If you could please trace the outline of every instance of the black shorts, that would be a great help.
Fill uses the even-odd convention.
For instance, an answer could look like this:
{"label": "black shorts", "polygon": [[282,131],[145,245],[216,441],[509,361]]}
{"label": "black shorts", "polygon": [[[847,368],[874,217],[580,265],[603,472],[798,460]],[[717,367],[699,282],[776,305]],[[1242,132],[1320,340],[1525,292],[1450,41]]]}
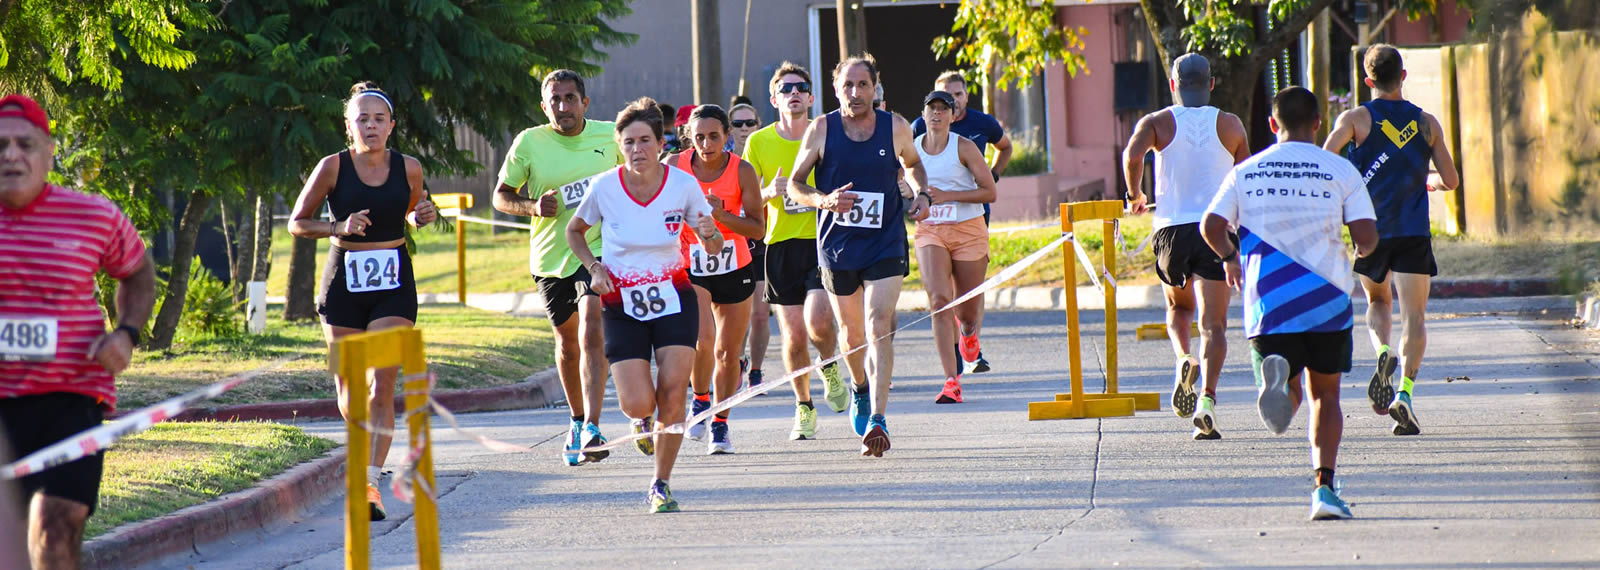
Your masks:
{"label": "black shorts", "polygon": [[765,269],[765,298],[768,303],[783,306],[803,306],[809,291],[823,289],[817,258],[816,243],[814,239],[791,239],[768,245]]}
{"label": "black shorts", "polygon": [[1262,359],[1269,355],[1276,354],[1286,359],[1289,364],[1289,373],[1291,378],[1305,368],[1321,374],[1334,374],[1350,372],[1352,360],[1352,337],[1351,328],[1334,332],[1278,334],[1272,335],[1261,335],[1250,339],[1253,366],[1258,373]]}
{"label": "black shorts", "polygon": [[[398,268],[392,279],[399,285],[392,289],[354,293],[348,291],[347,265],[345,259],[350,252],[338,246],[331,246],[326,260],[317,305],[317,312],[326,324],[348,328],[365,329],[375,320],[385,317],[401,317],[415,323],[418,307],[418,298],[411,260],[404,246],[393,248],[398,254]],[[391,278],[382,267],[358,267],[358,277],[380,282]]]}
{"label": "black shorts", "polygon": [[820,268],[820,274],[824,289],[835,296],[847,296],[853,294],[867,281],[873,281],[897,276],[904,277],[909,276],[909,268],[906,257],[884,259],[860,270],[832,270],[826,267]]}
{"label": "black shorts", "polygon": [[1372,253],[1365,257],[1357,258],[1352,266],[1354,271],[1376,282],[1384,282],[1390,272],[1436,276],[1438,272],[1429,236],[1410,236],[1381,239]]}
{"label": "black shorts", "polygon": [[577,312],[580,300],[583,296],[594,295],[589,287],[591,276],[587,269],[581,266],[571,275],[561,278],[533,276],[543,300],[546,313],[554,326],[560,327]]}
{"label": "black shorts", "polygon": [[[0,457],[0,463],[10,462],[101,424],[103,420],[103,410],[94,398],[81,394],[59,392],[0,399],[0,434],[8,439],[13,458]],[[92,515],[96,507],[102,475],[105,451],[103,451],[36,473],[26,475],[21,479],[19,504],[25,506],[34,493],[40,491],[49,496],[73,501],[88,506]]]}
{"label": "black shorts", "polygon": [[[1198,222],[1165,227],[1157,230],[1152,239],[1154,253],[1156,257],[1156,271],[1161,282],[1169,286],[1181,288],[1185,287],[1190,275],[1214,281],[1225,281],[1226,276],[1222,261],[1205,241],[1200,231]],[[1237,250],[1238,237],[1230,232],[1230,240]]]}
{"label": "black shorts", "polygon": [[680,312],[646,321],[641,321],[627,314],[624,305],[605,304],[602,313],[606,358],[613,364],[632,359],[650,360],[656,350],[666,346],[683,346],[694,348],[698,342],[699,315],[697,295],[692,287],[685,285],[675,289],[680,301]]}
{"label": "black shorts", "polygon": [[713,303],[722,305],[739,303],[751,298],[755,290],[755,283],[754,262],[724,274],[711,276],[696,276],[692,275],[688,278],[692,284],[707,290],[710,294]]}
{"label": "black shorts", "polygon": [[[762,239],[747,239],[749,250],[753,258],[760,258],[766,255],[767,245]],[[756,267],[760,267],[758,264]]]}

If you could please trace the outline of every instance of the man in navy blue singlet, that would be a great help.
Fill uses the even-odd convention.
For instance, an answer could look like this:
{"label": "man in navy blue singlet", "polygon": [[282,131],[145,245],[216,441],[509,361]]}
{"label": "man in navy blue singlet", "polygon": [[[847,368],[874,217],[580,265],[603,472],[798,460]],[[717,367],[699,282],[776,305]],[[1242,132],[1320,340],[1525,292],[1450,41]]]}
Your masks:
{"label": "man in navy blue singlet", "polygon": [[[817,208],[817,247],[822,280],[841,326],[848,353],[846,363],[852,377],[854,397],[851,406],[855,432],[863,437],[861,454],[879,457],[891,447],[884,415],[893,368],[892,340],[884,337],[895,329],[895,308],[907,269],[905,216],[919,221],[927,217],[931,199],[909,124],[900,116],[872,108],[873,95],[879,79],[875,60],[869,55],[847,57],[833,71],[833,84],[842,108],[812,121],[805,134],[788,183],[787,195],[798,203]],[[902,166],[916,196],[907,208],[901,200],[898,173]],[[816,188],[804,184],[814,168]],[[856,350],[866,344],[870,350]]]}
{"label": "man in navy blue singlet", "polygon": [[[1370,339],[1378,354],[1376,370],[1369,383],[1368,395],[1375,413],[1389,415],[1395,422],[1394,435],[1417,435],[1420,431],[1410,395],[1426,345],[1424,318],[1432,277],[1438,273],[1432,252],[1427,191],[1453,191],[1460,180],[1437,118],[1402,98],[1401,87],[1406,75],[1399,51],[1392,46],[1378,43],[1367,50],[1364,62],[1365,82],[1373,91],[1375,99],[1340,115],[1323,148],[1335,152],[1354,142],[1349,157],[1363,177],[1376,210],[1380,241],[1374,253],[1355,262],[1354,270],[1359,276],[1368,300],[1367,319]],[[1391,313],[1397,297],[1400,306],[1403,335],[1399,360],[1390,351]],[[1397,366],[1403,372],[1397,390],[1392,379]],[[1391,292],[1389,274],[1395,276]]]}

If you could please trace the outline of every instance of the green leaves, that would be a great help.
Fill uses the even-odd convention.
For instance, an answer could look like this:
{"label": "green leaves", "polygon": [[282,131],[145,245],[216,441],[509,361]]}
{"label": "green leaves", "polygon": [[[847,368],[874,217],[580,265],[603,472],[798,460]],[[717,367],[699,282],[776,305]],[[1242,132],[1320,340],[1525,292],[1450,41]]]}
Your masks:
{"label": "green leaves", "polygon": [[1056,26],[1053,18],[1055,10],[1052,0],[1045,0],[1036,6],[1029,0],[963,0],[957,12],[951,35],[938,37],[932,46],[936,55],[943,58],[953,53],[968,79],[1004,90],[1014,83],[1020,87],[1027,87],[1034,76],[1050,63],[1059,61],[1065,64],[1067,72],[1074,76],[1087,67],[1081,53],[1088,30],[1082,27],[1072,29]]}
{"label": "green leaves", "polygon": [[182,26],[200,29],[215,22],[202,2],[183,0],[87,0],[68,2],[49,0],[16,0],[9,10],[0,15],[0,88],[44,94],[54,92],[45,83],[44,72],[57,81],[70,84],[81,77],[104,89],[115,90],[122,86],[122,72],[117,61],[132,57],[147,65],[165,69],[182,69],[194,63],[197,55],[179,46]]}

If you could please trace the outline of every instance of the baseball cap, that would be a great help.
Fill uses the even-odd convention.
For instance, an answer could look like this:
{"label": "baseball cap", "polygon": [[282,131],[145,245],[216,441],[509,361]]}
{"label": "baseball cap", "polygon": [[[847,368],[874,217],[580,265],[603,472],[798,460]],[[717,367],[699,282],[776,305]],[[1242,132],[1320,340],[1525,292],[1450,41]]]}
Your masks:
{"label": "baseball cap", "polygon": [[676,113],[674,127],[681,127],[687,123],[691,114],[697,106],[695,105],[688,105],[677,108]]}
{"label": "baseball cap", "polygon": [[[22,118],[43,131],[48,135],[50,134],[48,114],[32,99],[22,94],[12,94],[0,99],[0,117],[17,117]],[[20,106],[20,109],[6,107]]]}
{"label": "baseball cap", "polygon": [[1209,61],[1198,53],[1187,53],[1176,59],[1173,64],[1170,75],[1177,82],[1177,97],[1182,105],[1192,107],[1204,106],[1208,103],[1211,87],[1211,75]]}
{"label": "baseball cap", "polygon": [[945,91],[939,90],[934,90],[926,95],[923,103],[925,107],[933,102],[938,101],[944,103],[946,107],[953,110],[955,106],[955,101],[953,95]]}

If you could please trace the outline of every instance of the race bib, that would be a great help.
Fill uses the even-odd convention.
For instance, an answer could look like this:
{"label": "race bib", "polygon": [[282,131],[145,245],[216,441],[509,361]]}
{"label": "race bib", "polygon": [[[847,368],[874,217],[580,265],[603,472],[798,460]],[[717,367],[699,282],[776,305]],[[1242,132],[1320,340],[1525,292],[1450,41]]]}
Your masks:
{"label": "race bib", "polygon": [[366,251],[347,251],[345,258],[345,285],[348,292],[357,293],[390,290],[400,287],[400,271],[398,251],[393,249]]}
{"label": "race bib", "polygon": [[924,221],[930,223],[951,223],[956,222],[956,204],[951,203],[931,206],[929,209],[929,217]]}
{"label": "race bib", "polygon": [[647,321],[679,313],[681,309],[681,305],[677,290],[669,280],[652,283],[620,288],[624,312],[640,321]]}
{"label": "race bib", "polygon": [[569,210],[577,207],[587,193],[592,179],[586,178],[581,180],[570,183],[560,188],[560,192],[561,198],[564,204]]}
{"label": "race bib", "polygon": [[863,192],[858,194],[858,198],[850,211],[842,214],[834,213],[834,224],[841,226],[875,229],[883,228],[883,195],[875,192]]}
{"label": "race bib", "polygon": [[691,275],[703,277],[725,274],[737,269],[733,240],[725,240],[723,248],[715,254],[711,254],[705,250],[703,244],[698,242],[690,244],[690,265],[689,270]]}
{"label": "race bib", "polygon": [[784,195],[782,198],[783,204],[783,211],[790,214],[801,214],[815,211],[815,208],[801,204]]}
{"label": "race bib", "polygon": [[0,360],[9,361],[52,361],[56,354],[59,328],[57,320],[53,318],[24,318],[0,316]]}

